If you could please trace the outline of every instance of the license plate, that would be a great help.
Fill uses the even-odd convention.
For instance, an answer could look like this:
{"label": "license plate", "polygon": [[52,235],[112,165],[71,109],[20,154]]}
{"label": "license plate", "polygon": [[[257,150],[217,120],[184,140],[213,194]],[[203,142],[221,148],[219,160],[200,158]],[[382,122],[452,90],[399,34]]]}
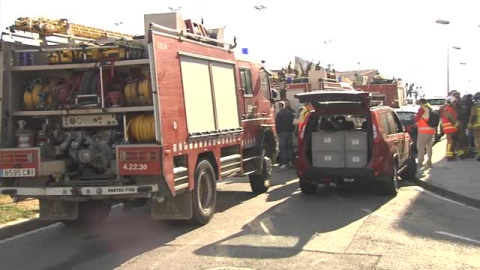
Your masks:
{"label": "license plate", "polygon": [[0,177],[31,177],[35,176],[35,168],[20,168],[18,169],[4,169],[0,170]]}
{"label": "license plate", "polygon": [[344,181],[348,183],[354,182],[354,179],[352,178],[345,178]]}

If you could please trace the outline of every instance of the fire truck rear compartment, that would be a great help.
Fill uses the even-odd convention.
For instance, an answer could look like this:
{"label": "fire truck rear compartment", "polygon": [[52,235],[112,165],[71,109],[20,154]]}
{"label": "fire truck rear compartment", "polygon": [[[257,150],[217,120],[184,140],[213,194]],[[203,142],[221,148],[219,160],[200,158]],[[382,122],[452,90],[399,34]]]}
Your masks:
{"label": "fire truck rear compartment", "polygon": [[[33,186],[43,185],[48,186],[71,185],[120,185],[137,182],[134,177],[119,177],[116,159],[116,145],[145,145],[154,143],[157,136],[154,122],[148,59],[130,61],[131,65],[120,65],[116,68],[112,64],[87,69],[84,64],[70,64],[65,70],[58,66],[47,66],[40,68],[44,63],[40,53],[32,53],[36,57],[38,68],[31,66],[14,66],[4,79],[4,85],[2,109],[6,112],[3,121],[1,144],[2,150],[13,149],[19,151],[12,158],[22,155],[22,149],[38,149],[38,164],[35,178],[16,178],[16,184],[23,186],[26,181]],[[23,168],[22,164],[4,156],[0,161],[2,168]],[[25,49],[25,45],[9,44],[3,49],[12,51],[12,62],[18,61],[16,51]],[[0,178],[3,185],[13,182],[8,178]]]}

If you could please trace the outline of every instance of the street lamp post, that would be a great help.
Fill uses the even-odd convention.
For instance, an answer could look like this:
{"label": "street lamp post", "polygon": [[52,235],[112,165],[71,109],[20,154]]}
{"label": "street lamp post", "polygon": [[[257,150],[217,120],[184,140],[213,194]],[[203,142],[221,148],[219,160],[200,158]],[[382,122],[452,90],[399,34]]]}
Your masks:
{"label": "street lamp post", "polygon": [[[447,49],[447,95],[451,94],[450,93],[450,67],[449,60],[450,48],[449,46]],[[444,25],[446,25],[450,24],[450,21],[442,19],[438,19],[437,18],[436,23]],[[462,49],[459,47],[450,47],[452,48],[458,50]]]}
{"label": "street lamp post", "polygon": [[462,48],[458,47],[454,46],[455,47],[448,47],[447,50],[447,97],[450,93],[450,66],[449,62],[450,62],[449,58],[450,52],[450,48],[457,49],[455,50],[459,50]]}

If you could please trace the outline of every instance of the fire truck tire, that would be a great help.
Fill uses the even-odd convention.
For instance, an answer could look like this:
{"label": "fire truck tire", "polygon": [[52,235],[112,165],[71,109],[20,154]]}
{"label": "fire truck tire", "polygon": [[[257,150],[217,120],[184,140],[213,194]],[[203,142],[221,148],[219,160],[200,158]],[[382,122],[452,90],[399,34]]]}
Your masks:
{"label": "fire truck tire", "polygon": [[99,224],[103,222],[107,218],[110,213],[111,209],[111,203],[107,202],[99,201],[89,201],[85,202],[80,202],[78,208],[78,218],[75,220],[68,220],[62,221],[65,225],[82,226],[90,226]]}
{"label": "fire truck tire", "polygon": [[267,192],[270,186],[270,180],[272,175],[273,165],[271,159],[267,156],[263,155],[263,166],[262,172],[261,174],[249,175],[249,180],[252,191],[256,194],[259,194]]}
{"label": "fire truck tire", "polygon": [[195,183],[192,195],[193,217],[192,215],[191,223],[198,225],[204,225],[208,223],[212,217],[215,212],[217,194],[216,193],[216,179],[213,167],[208,160],[204,159],[199,162],[195,171]]}

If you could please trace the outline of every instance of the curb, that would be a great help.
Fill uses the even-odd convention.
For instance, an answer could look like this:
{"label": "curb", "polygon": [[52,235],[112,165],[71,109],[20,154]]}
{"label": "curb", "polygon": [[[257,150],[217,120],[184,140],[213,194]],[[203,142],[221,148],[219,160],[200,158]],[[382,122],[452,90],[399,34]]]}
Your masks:
{"label": "curb", "polygon": [[35,218],[27,220],[11,224],[12,225],[7,224],[0,228],[0,240],[2,240],[21,234],[41,228],[56,223],[56,221],[40,220],[38,218]]}
{"label": "curb", "polygon": [[441,187],[432,184],[426,181],[421,180],[416,178],[416,179],[412,181],[417,184],[426,190],[428,190],[437,194],[445,197],[462,203],[468,206],[469,206],[480,209],[480,200],[469,197],[453,192]]}

